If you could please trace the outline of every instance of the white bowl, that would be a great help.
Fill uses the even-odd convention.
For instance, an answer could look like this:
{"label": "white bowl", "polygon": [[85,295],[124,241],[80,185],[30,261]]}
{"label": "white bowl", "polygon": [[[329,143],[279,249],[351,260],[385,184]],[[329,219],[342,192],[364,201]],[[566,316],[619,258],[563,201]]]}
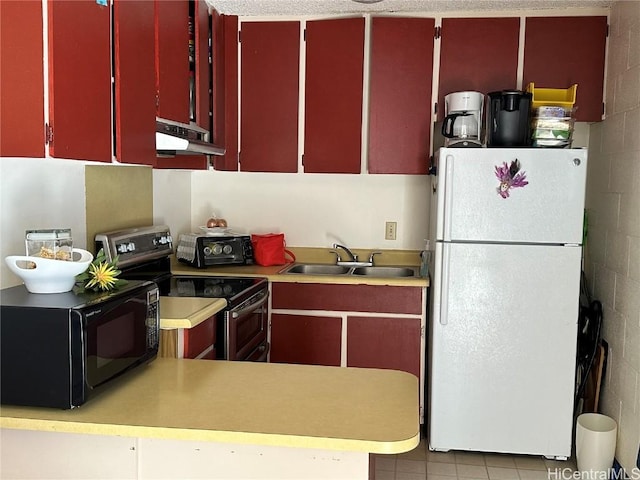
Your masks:
{"label": "white bowl", "polygon": [[[75,283],[75,277],[85,271],[89,266],[93,259],[93,255],[89,252],[81,249],[73,248],[72,253],[80,253],[80,259],[72,261],[57,260],[33,256],[7,256],[5,260],[10,270],[22,279],[28,291],[32,293],[61,293],[71,291]],[[26,268],[25,261],[35,265],[35,268]]]}

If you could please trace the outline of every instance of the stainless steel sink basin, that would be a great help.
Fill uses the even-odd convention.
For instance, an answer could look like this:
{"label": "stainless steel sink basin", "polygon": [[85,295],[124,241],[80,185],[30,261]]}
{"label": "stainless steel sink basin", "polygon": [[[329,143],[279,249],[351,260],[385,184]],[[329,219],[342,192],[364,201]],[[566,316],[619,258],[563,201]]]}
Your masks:
{"label": "stainless steel sink basin", "polygon": [[417,276],[416,270],[414,268],[406,267],[397,267],[383,266],[377,267],[374,266],[370,267],[355,267],[352,273],[354,275],[359,275],[379,277],[412,277]]}
{"label": "stainless steel sink basin", "polygon": [[389,266],[371,267],[354,267],[340,265],[318,264],[302,264],[298,263],[285,268],[280,273],[284,274],[319,275],[354,275],[384,278],[401,277],[417,277],[419,276],[416,268],[408,267],[395,267]]}
{"label": "stainless steel sink basin", "polygon": [[349,273],[350,268],[345,266],[318,264],[295,264],[283,271],[282,273],[293,274],[323,275],[341,275]]}

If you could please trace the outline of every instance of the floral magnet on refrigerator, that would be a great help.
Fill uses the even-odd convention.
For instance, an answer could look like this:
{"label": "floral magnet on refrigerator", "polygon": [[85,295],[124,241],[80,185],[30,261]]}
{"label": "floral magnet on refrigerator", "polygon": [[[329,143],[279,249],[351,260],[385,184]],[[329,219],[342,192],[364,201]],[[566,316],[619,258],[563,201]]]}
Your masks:
{"label": "floral magnet on refrigerator", "polygon": [[495,176],[499,179],[500,183],[496,190],[499,195],[503,198],[509,198],[511,189],[528,185],[528,181],[526,179],[526,174],[524,171],[520,171],[521,167],[518,159],[514,159],[509,166],[507,162],[503,162],[502,166],[495,166]]}

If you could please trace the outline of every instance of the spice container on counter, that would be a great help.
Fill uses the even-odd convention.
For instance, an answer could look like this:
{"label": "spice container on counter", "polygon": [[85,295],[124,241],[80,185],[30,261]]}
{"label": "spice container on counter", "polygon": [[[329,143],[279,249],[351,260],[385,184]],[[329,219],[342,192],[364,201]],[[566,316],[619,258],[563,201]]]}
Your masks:
{"label": "spice container on counter", "polygon": [[43,229],[39,230],[27,230],[25,236],[26,255],[31,256],[58,260],[73,261],[73,242],[71,233],[71,229]]}

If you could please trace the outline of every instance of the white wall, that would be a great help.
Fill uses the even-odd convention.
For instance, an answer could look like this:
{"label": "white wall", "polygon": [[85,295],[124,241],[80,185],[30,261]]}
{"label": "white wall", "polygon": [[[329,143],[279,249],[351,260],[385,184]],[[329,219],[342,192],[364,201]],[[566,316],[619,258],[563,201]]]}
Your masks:
{"label": "white wall", "polygon": [[86,232],[84,162],[52,159],[11,158],[5,157],[0,159],[0,287],[4,288],[22,283],[7,267],[4,258],[10,255],[25,255],[25,230],[48,228],[71,228],[75,247],[86,249]]}
{"label": "white wall", "polygon": [[153,169],[153,208],[154,216],[153,221],[154,225],[168,225],[175,242],[177,242],[179,234],[191,232],[191,203],[192,199],[191,190],[191,170],[186,170]]}
{"label": "white wall", "polygon": [[[428,232],[429,192],[429,176],[393,175],[287,174],[210,171],[192,172],[192,202],[191,223],[194,230],[203,225],[213,212],[227,220],[230,227],[245,233],[284,232],[288,245],[303,247],[330,247],[335,241],[356,248],[404,249],[422,249]],[[385,221],[398,222],[396,241],[384,240]]]}
{"label": "white wall", "polygon": [[618,421],[619,428],[617,441],[616,458],[629,473],[635,465],[640,443],[640,1],[618,1],[612,6],[607,84],[606,120],[592,125],[590,137],[590,154],[587,191],[587,206],[589,218],[589,228],[586,247],[586,266],[590,289],[594,298],[602,301],[604,312],[604,337],[610,345],[606,377],[603,382],[601,411]]}

